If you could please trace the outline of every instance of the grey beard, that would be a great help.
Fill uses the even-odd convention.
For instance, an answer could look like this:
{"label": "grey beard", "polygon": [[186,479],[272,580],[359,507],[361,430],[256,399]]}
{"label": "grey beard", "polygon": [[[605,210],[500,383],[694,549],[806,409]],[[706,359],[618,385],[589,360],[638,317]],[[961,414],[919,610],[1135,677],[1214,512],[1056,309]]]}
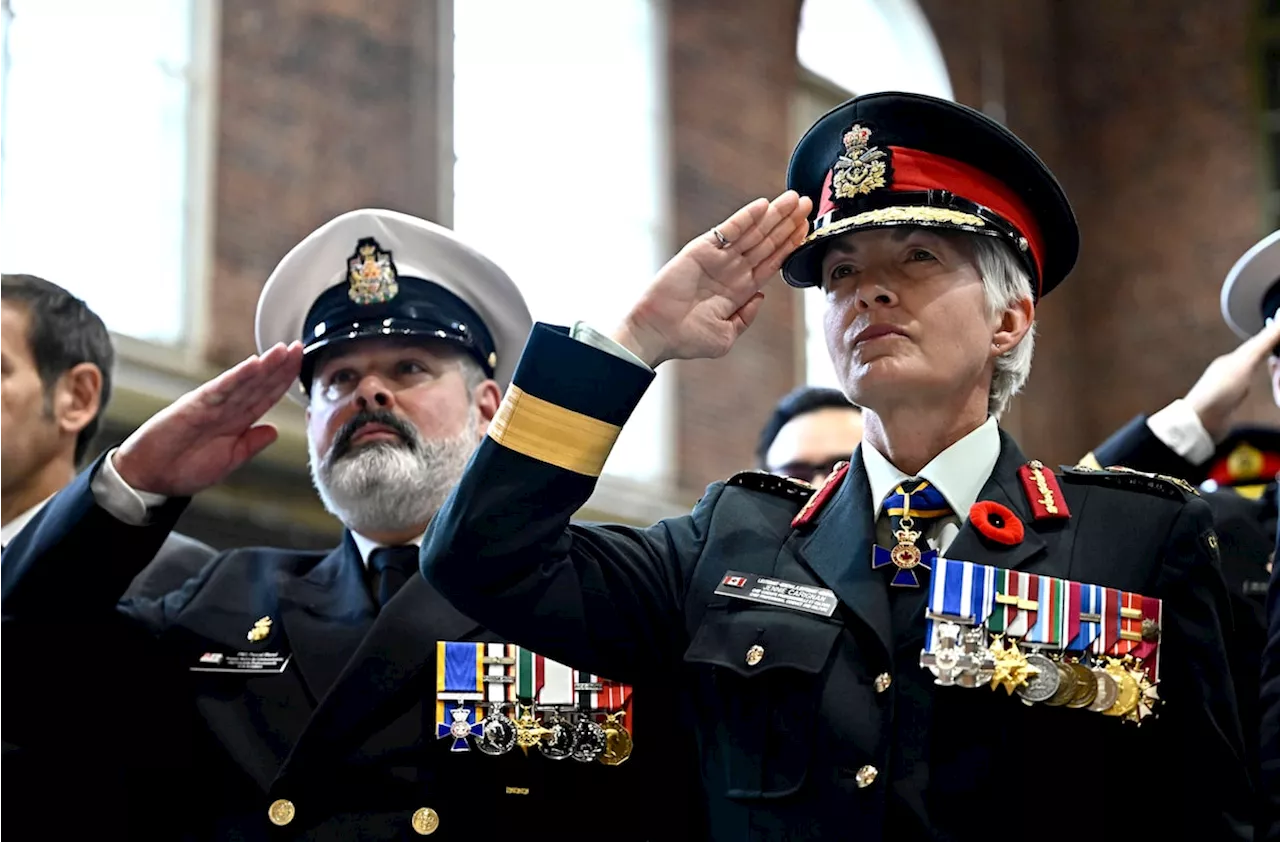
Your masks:
{"label": "grey beard", "polygon": [[404,531],[415,527],[424,529],[459,481],[478,442],[478,413],[473,405],[464,428],[457,436],[431,440],[423,439],[411,425],[404,425],[413,438],[407,442],[376,442],[346,453],[334,461],[333,445],[321,459],[313,444],[309,442],[310,462],[312,481],[325,507],[349,529],[362,535]]}

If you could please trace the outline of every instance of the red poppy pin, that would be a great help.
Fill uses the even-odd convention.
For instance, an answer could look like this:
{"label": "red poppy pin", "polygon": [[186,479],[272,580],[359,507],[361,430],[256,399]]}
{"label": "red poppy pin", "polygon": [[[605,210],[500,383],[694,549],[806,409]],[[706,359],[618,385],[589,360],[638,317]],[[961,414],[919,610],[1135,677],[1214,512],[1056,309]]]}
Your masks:
{"label": "red poppy pin", "polygon": [[979,501],[969,509],[969,520],[983,537],[997,543],[1009,546],[1018,545],[1024,538],[1024,525],[1014,512],[1002,504],[992,501]]}

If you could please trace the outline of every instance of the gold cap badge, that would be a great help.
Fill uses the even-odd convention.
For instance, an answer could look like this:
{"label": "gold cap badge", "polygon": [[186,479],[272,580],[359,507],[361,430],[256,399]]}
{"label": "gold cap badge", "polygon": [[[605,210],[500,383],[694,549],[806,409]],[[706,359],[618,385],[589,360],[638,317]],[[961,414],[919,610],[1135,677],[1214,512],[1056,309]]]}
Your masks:
{"label": "gold cap badge", "polygon": [[359,240],[355,251],[348,261],[348,274],[350,286],[348,293],[351,300],[357,304],[366,305],[387,302],[398,294],[397,272],[390,252],[381,249],[375,238],[367,237]]}
{"label": "gold cap badge", "polygon": [[833,168],[832,191],[835,199],[852,199],[886,186],[889,154],[877,147],[869,145],[871,129],[855,124],[843,136],[844,154],[839,156]]}

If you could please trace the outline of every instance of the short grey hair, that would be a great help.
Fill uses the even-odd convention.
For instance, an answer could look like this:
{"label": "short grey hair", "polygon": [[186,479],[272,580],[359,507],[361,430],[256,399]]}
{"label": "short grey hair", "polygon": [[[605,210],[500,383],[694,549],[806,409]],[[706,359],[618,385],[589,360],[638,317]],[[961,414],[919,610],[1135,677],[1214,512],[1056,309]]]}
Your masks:
{"label": "short grey hair", "polygon": [[[1004,240],[982,235],[971,235],[970,239],[976,266],[982,279],[988,313],[992,318],[1022,299],[1033,299],[1031,279],[1027,269]],[[1020,342],[996,358],[992,380],[989,391],[988,412],[998,419],[1008,407],[1011,400],[1024,386],[1030,374],[1035,342],[1035,326],[1034,320]]]}
{"label": "short grey hair", "polygon": [[458,356],[458,367],[469,395],[469,399],[474,400],[474,390],[489,378],[478,361],[470,354],[461,352]]}

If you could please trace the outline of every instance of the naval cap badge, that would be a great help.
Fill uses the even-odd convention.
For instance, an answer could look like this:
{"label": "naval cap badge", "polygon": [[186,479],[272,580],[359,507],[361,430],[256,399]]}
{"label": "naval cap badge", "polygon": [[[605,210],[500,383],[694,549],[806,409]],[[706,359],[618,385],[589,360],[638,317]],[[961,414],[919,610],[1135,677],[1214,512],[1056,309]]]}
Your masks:
{"label": "naval cap badge", "polygon": [[360,238],[354,252],[348,260],[349,297],[356,304],[367,305],[387,302],[398,294],[397,271],[390,251],[382,249],[373,237]]}

